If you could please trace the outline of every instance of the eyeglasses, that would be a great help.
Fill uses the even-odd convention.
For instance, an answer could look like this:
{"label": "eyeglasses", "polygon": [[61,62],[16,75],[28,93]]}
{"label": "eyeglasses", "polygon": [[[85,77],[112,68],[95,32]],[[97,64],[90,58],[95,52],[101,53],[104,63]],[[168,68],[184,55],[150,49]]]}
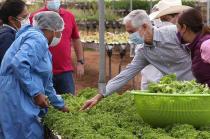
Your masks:
{"label": "eyeglasses", "polygon": [[29,18],[30,16],[30,14],[29,14],[24,17],[14,17],[14,19],[17,19],[15,20],[22,22],[20,21],[25,20]]}

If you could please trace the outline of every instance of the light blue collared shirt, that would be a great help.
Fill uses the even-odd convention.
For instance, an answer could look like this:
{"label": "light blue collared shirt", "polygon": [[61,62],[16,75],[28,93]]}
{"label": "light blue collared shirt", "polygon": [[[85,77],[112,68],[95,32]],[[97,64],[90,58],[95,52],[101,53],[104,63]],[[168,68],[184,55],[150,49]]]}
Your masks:
{"label": "light blue collared shirt", "polygon": [[175,25],[170,25],[172,26],[168,26],[159,28],[154,28],[153,41],[153,45],[150,45],[144,44],[144,47],[140,48],[131,62],[122,72],[108,82],[106,86],[106,92],[102,95],[107,96],[118,90],[122,87],[131,79],[136,75],[145,67],[150,64],[151,64],[159,70],[163,75],[175,73],[177,75],[177,79],[180,80],[190,80],[194,79],[194,78],[191,71],[191,59],[190,55],[186,49],[180,43],[176,35],[177,31],[177,29]]}

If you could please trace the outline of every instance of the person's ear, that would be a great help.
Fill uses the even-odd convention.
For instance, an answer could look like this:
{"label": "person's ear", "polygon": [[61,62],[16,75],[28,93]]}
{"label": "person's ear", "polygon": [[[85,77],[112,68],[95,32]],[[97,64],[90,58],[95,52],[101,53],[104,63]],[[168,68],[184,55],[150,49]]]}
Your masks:
{"label": "person's ear", "polygon": [[144,23],[141,27],[141,30],[145,32],[146,30],[146,32],[149,31],[150,27],[148,24]]}
{"label": "person's ear", "polygon": [[187,27],[184,23],[182,27],[183,32],[186,32],[187,31]]}
{"label": "person's ear", "polygon": [[19,29],[21,26],[20,22],[13,17],[11,16],[9,16],[8,19],[8,24],[17,29]]}
{"label": "person's ear", "polygon": [[10,16],[8,18],[8,22],[10,23],[14,23],[14,17]]}
{"label": "person's ear", "polygon": [[148,28],[148,26],[145,22],[142,26],[144,30]]}

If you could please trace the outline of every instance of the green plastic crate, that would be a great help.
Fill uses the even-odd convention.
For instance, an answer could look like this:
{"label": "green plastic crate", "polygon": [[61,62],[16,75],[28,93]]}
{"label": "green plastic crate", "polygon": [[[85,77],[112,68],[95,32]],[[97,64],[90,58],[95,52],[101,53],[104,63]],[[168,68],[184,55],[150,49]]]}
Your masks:
{"label": "green plastic crate", "polygon": [[210,125],[210,94],[193,94],[189,95],[183,94],[167,94],[151,93],[139,92],[132,91],[132,94],[134,94],[135,103],[137,108],[137,110],[140,115],[144,121],[145,122],[157,127],[164,127],[175,123],[186,124],[190,124],[195,126],[196,127],[204,126],[206,125]]}

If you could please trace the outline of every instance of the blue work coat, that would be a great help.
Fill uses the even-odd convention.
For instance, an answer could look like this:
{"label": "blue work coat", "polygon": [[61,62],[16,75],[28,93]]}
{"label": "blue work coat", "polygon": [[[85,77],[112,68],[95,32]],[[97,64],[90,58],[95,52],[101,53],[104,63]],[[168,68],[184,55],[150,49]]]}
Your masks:
{"label": "blue work coat", "polygon": [[15,36],[16,32],[15,30],[7,26],[4,26],[0,27],[0,64],[1,66],[1,62],[3,58],[3,57],[7,50],[13,42],[15,40]]}
{"label": "blue work coat", "polygon": [[33,98],[40,93],[42,93],[47,96],[48,96],[49,100],[53,106],[59,109],[64,107],[64,103],[63,99],[59,96],[57,96],[52,83],[52,70],[51,55],[48,49],[48,41],[41,30],[34,28],[29,25],[21,29],[16,35],[16,39],[11,46],[7,51],[2,61],[2,64],[0,70],[0,131],[0,139],[43,139],[43,130],[42,126],[38,120],[41,109],[40,107],[36,105]]}

